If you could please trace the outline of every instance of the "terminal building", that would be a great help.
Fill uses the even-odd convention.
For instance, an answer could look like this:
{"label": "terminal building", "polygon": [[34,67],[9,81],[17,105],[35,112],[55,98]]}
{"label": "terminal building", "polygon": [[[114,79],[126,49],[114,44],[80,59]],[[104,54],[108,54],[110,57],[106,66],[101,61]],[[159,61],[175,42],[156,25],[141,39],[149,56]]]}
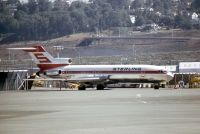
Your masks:
{"label": "terminal building", "polygon": [[170,81],[169,85],[172,85],[180,87],[180,86],[183,87],[193,88],[194,87],[199,88],[200,86],[200,62],[180,62],[178,65],[174,66],[165,66],[165,67],[168,71],[172,71],[170,72],[174,73],[174,77],[172,81]]}
{"label": "terminal building", "polygon": [[177,65],[171,65],[161,66],[168,71],[169,71],[175,74],[200,74],[200,62],[181,62]]}
{"label": "terminal building", "polygon": [[181,73],[186,74],[187,73],[200,74],[200,62],[180,62],[179,64],[179,68],[178,72]]}

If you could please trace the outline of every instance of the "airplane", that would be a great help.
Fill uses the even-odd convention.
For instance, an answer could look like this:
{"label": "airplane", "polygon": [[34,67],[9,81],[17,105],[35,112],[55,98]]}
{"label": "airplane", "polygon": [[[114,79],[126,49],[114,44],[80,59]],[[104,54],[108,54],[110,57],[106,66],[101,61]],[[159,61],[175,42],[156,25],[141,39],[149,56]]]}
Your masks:
{"label": "airplane", "polygon": [[86,87],[92,86],[96,86],[97,91],[98,90],[102,90],[109,84],[113,84],[121,82],[142,83],[153,83],[154,85],[154,89],[159,89],[161,81],[162,82],[166,82],[170,81],[173,77],[173,74],[159,66],[151,65],[72,65],[72,59],[70,58],[55,58],[50,55],[44,48],[43,46],[37,45],[37,46],[21,48],[10,48],[8,49],[18,50],[22,50],[29,53],[29,54],[40,69],[39,74],[40,76],[44,76],[50,78],[61,78],[65,80],[66,82],[79,84],[78,90],[86,90]]}

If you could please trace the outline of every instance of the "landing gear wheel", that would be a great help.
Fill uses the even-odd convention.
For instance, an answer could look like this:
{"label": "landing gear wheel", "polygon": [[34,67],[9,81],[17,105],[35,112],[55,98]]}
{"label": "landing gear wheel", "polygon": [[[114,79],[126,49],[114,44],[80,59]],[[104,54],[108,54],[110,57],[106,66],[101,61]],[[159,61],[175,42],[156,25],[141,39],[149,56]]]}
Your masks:
{"label": "landing gear wheel", "polygon": [[97,90],[104,90],[105,87],[103,86],[105,85],[99,84],[97,86]]}
{"label": "landing gear wheel", "polygon": [[78,88],[78,90],[86,90],[86,89],[85,85],[80,85]]}
{"label": "landing gear wheel", "polygon": [[155,90],[158,90],[160,86],[159,84],[155,84],[154,87]]}
{"label": "landing gear wheel", "polygon": [[161,87],[164,88],[165,88],[165,84],[162,84]]}

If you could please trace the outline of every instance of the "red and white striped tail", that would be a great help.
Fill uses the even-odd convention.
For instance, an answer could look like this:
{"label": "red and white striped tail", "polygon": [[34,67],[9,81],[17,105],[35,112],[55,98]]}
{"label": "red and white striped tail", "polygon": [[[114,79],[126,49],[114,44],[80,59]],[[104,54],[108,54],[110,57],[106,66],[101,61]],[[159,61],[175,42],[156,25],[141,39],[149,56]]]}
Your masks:
{"label": "red and white striped tail", "polygon": [[42,71],[56,68],[65,66],[71,64],[71,59],[69,58],[62,58],[58,59],[53,57],[41,46],[32,46],[34,47],[20,48],[10,48],[8,49],[15,50],[22,50],[29,53],[29,54],[40,69]]}

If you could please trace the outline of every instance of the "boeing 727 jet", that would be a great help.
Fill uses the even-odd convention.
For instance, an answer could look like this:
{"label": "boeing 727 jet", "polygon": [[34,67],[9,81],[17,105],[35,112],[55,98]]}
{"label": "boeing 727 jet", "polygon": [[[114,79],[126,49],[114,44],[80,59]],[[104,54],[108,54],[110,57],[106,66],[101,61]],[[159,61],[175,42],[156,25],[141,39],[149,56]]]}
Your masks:
{"label": "boeing 727 jet", "polygon": [[75,83],[79,84],[78,90],[84,90],[89,86],[96,86],[96,90],[101,90],[105,88],[108,84],[113,84],[121,82],[142,83],[154,83],[154,89],[158,89],[161,82],[166,82],[170,81],[173,77],[172,73],[165,70],[161,67],[153,65],[72,65],[72,60],[69,58],[55,58],[50,55],[42,46],[32,46],[34,47],[18,48],[9,48],[11,49],[24,50],[22,51],[28,52],[37,65],[40,69],[40,75],[41,75],[52,78],[60,78],[65,79],[66,82]]}

